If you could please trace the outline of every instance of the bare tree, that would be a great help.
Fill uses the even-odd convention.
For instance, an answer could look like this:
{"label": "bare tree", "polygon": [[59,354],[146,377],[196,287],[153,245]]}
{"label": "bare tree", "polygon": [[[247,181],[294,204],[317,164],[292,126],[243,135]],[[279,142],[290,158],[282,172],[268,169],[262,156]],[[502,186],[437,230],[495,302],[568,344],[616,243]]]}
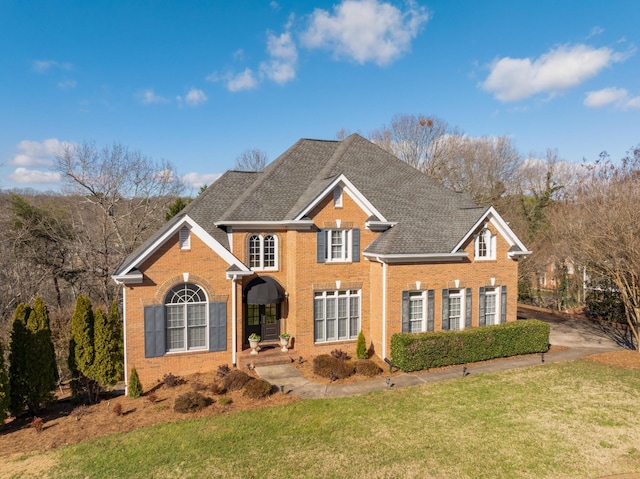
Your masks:
{"label": "bare tree", "polygon": [[596,165],[592,170],[592,176],[581,184],[576,200],[571,202],[570,214],[565,215],[564,219],[556,225],[560,237],[564,238],[567,248],[578,262],[586,267],[588,275],[605,280],[615,292],[619,293],[625,312],[626,320],[633,334],[637,346],[640,342],[640,215],[640,146],[632,151],[617,165],[607,160]]}
{"label": "bare tree", "polygon": [[429,117],[422,115],[397,114],[393,118],[390,125],[372,131],[369,136],[370,140],[412,166],[423,172],[429,176],[440,180],[442,176],[451,149],[455,147],[455,143],[452,138],[460,137],[459,129],[451,127],[443,120],[436,117]]}
{"label": "bare tree", "polygon": [[78,210],[73,216],[80,249],[79,255],[85,266],[99,281],[98,295],[105,304],[109,304],[114,297],[114,288],[110,279],[111,274],[119,262],[163,223],[166,207],[183,191],[183,185],[172,164],[164,160],[157,162],[139,152],[117,143],[99,149],[91,142],[77,145],[66,144],[56,157],[54,167],[61,173],[69,191],[77,196],[76,206]]}
{"label": "bare tree", "polygon": [[266,152],[255,148],[253,149],[248,149],[242,152],[236,159],[234,169],[242,171],[252,171],[259,172],[263,170],[268,163],[268,158]]}
{"label": "bare tree", "polygon": [[522,157],[510,138],[506,136],[496,137],[463,137],[448,136],[444,140],[448,145],[448,157],[442,167],[442,180],[443,184],[457,191],[464,191],[468,193],[478,202],[484,204],[490,204],[514,188],[518,181],[518,174],[522,164]]}

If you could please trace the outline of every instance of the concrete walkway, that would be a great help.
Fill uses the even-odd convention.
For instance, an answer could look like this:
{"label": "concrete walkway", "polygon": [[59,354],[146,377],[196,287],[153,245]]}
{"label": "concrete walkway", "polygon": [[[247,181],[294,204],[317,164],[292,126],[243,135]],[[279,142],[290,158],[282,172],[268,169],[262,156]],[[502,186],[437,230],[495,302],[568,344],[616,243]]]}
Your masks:
{"label": "concrete walkway", "polygon": [[[275,385],[286,394],[291,394],[303,398],[324,398],[343,397],[364,394],[378,390],[392,389],[457,378],[472,374],[478,374],[574,360],[593,354],[622,349],[617,341],[600,328],[589,326],[585,320],[555,318],[551,315],[541,313],[539,318],[550,323],[551,327],[550,341],[552,345],[564,346],[568,348],[553,352],[499,359],[410,374],[403,373],[389,377],[383,373],[380,378],[348,384],[320,384],[309,380],[302,376],[298,370],[291,365],[256,366],[255,371],[262,378]],[[525,310],[529,317],[534,317],[535,311]]]}

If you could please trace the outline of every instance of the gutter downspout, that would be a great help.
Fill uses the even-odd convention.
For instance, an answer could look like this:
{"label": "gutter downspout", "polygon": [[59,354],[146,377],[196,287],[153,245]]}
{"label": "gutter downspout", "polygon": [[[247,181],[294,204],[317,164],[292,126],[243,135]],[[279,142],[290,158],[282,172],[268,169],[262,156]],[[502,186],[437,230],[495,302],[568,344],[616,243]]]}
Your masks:
{"label": "gutter downspout", "polygon": [[124,284],[122,289],[123,301],[122,315],[123,327],[123,338],[124,360],[124,372],[125,392],[125,396],[128,396],[128,379],[129,373],[128,369],[127,352],[127,337],[126,330],[127,332],[126,323],[126,316],[127,312],[126,301],[126,287]]}
{"label": "gutter downspout", "polygon": [[237,364],[237,304],[237,275],[233,275],[232,280],[232,363],[235,368]]}
{"label": "gutter downspout", "polygon": [[387,340],[386,327],[387,318],[386,317],[387,307],[386,309],[387,289],[387,263],[382,261],[382,269],[383,267],[382,276],[382,357],[383,359],[387,357],[386,344]]}

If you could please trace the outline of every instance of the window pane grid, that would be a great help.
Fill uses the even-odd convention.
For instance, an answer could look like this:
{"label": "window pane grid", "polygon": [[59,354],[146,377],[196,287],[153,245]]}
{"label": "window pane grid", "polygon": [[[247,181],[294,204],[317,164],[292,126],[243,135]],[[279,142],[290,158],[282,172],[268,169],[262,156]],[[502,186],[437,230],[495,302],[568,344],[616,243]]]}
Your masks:
{"label": "window pane grid", "polygon": [[166,347],[168,351],[180,351],[206,348],[207,338],[207,303],[205,291],[195,284],[185,283],[171,289],[165,299],[166,323]]}
{"label": "window pane grid", "polygon": [[461,310],[461,297],[457,296],[450,296],[449,301],[449,310],[450,330],[460,330]]}
{"label": "window pane grid", "polygon": [[340,340],[355,339],[359,333],[360,311],[360,292],[356,290],[348,291],[332,291],[316,292],[314,296],[314,337],[316,342],[333,341]]}

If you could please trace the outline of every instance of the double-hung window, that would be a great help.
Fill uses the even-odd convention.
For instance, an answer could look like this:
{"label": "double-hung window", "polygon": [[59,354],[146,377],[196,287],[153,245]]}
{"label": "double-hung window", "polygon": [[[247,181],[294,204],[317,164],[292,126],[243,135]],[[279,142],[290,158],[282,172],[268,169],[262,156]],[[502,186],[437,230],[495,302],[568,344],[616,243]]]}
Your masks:
{"label": "double-hung window", "polygon": [[253,234],[248,239],[248,257],[249,267],[254,270],[273,270],[277,269],[277,237],[271,234],[263,235]]}
{"label": "double-hung window", "polygon": [[319,263],[332,262],[359,262],[360,230],[356,229],[323,229],[318,231],[317,240],[317,259]]}
{"label": "double-hung window", "polygon": [[165,299],[166,317],[166,350],[170,352],[203,349],[207,349],[207,300],[204,290],[195,284],[189,283],[183,283],[170,290]]}
{"label": "double-hung window", "polygon": [[491,234],[491,230],[485,228],[475,237],[475,260],[492,260],[496,259],[496,236]]}
{"label": "double-hung window", "polygon": [[402,291],[402,332],[422,332],[434,330],[434,289],[426,290]]}
{"label": "double-hung window", "polygon": [[472,288],[457,288],[453,289],[442,289],[442,330],[460,330],[472,327]]}
{"label": "double-hung window", "polygon": [[361,295],[359,290],[337,290],[333,291],[318,291],[314,293],[314,339],[316,343],[356,339],[360,329],[360,299]]}
{"label": "double-hung window", "polygon": [[502,286],[488,286],[479,288],[479,326],[490,325],[496,325],[506,321],[507,295],[507,288],[505,284]]}
{"label": "double-hung window", "polygon": [[449,303],[448,307],[449,317],[449,325],[451,330],[458,330],[463,328],[462,323],[462,303],[463,299],[461,290],[449,290]]}

